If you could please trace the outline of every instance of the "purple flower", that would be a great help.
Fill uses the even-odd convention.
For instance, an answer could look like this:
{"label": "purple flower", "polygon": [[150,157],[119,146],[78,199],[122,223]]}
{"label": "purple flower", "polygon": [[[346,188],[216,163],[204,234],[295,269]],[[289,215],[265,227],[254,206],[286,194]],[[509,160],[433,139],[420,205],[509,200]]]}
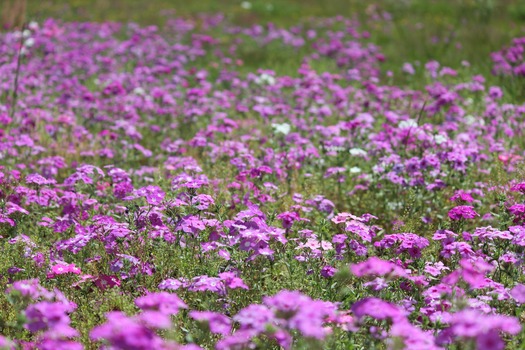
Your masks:
{"label": "purple flower", "polygon": [[[441,348],[435,344],[435,340],[433,335],[429,332],[424,331],[408,322],[408,320],[402,319],[401,320],[393,323],[389,334],[391,337],[400,338],[402,339],[404,347],[407,349],[420,349],[437,350]],[[395,340],[390,339],[388,343],[393,345],[388,348],[395,348]]]}
{"label": "purple flower", "polygon": [[136,195],[140,197],[145,197],[148,204],[153,205],[160,205],[165,197],[165,193],[160,187],[156,186],[147,186],[136,190]]}
{"label": "purple flower", "polygon": [[381,276],[394,277],[407,277],[408,273],[404,269],[397,265],[389,261],[386,261],[376,257],[370,257],[369,259],[363,262],[355,264],[350,265],[350,269],[353,274],[358,277],[372,276],[373,277]]}
{"label": "purple flower", "polygon": [[521,183],[516,184],[511,187],[510,190],[515,192],[519,192],[523,194],[525,194],[525,182],[521,182]]}
{"label": "purple flower", "polygon": [[206,210],[212,205],[215,203],[213,198],[211,196],[204,194],[200,194],[192,198],[191,202],[197,209],[202,210]]}
{"label": "purple flower", "polygon": [[281,314],[281,317],[287,318],[293,316],[299,307],[306,301],[311,299],[297,291],[290,291],[284,290],[272,296],[267,296],[263,298],[264,304],[271,308],[275,309],[279,313]]}
{"label": "purple flower", "polygon": [[29,280],[23,280],[14,282],[13,284],[7,291],[9,294],[13,291],[17,291],[23,296],[33,300],[41,298],[50,299],[55,295],[40,285],[38,279],[31,279]]}
{"label": "purple flower", "polygon": [[503,92],[501,88],[496,86],[491,86],[489,89],[489,96],[494,99],[499,99],[503,97]]}
{"label": "purple flower", "polygon": [[474,200],[472,196],[468,193],[464,191],[460,190],[459,190],[455,192],[455,193],[450,199],[451,201],[455,201],[460,200],[468,203],[472,203]]}
{"label": "purple flower", "polygon": [[413,65],[407,62],[403,64],[402,71],[410,75],[414,75],[415,73],[415,68],[414,70]]}
{"label": "purple flower", "polygon": [[257,305],[253,304],[239,311],[239,313],[232,318],[241,325],[241,329],[247,329],[254,330],[258,332],[264,332],[267,325],[275,324],[275,317],[273,312],[267,307],[263,305]]}
{"label": "purple flower", "polygon": [[321,270],[321,276],[325,278],[330,278],[334,276],[337,270],[335,267],[328,265],[326,266],[324,266]]}
{"label": "purple flower", "polygon": [[230,334],[231,328],[231,320],[224,315],[219,313],[208,311],[192,311],[188,314],[195,320],[207,322],[209,328],[212,333],[219,334],[226,336],[226,335]]}
{"label": "purple flower", "polygon": [[400,254],[406,251],[412,258],[419,258],[421,255],[421,251],[429,245],[429,241],[425,238],[420,236],[413,233],[401,233],[397,234],[385,235],[381,241],[373,243],[375,247],[387,249],[397,245],[396,254]]}
{"label": "purple flower", "polygon": [[310,337],[321,340],[327,335],[328,329],[324,326],[326,321],[330,318],[335,318],[336,310],[335,305],[329,302],[325,302],[320,300],[312,300],[309,298],[302,302],[296,314],[288,320],[287,328],[299,330],[303,336]]}
{"label": "purple flower", "polygon": [[226,291],[224,283],[220,278],[216,277],[211,277],[204,275],[202,276],[198,276],[192,279],[189,283],[187,287],[189,291],[196,292],[201,292],[208,291],[222,295],[226,295]]}
{"label": "purple flower", "polygon": [[525,218],[525,204],[515,204],[508,208],[510,213],[514,216],[515,216],[514,222],[516,223],[523,222]]}
{"label": "purple flower", "polygon": [[510,294],[517,302],[521,304],[525,303],[525,285],[521,284],[517,284],[510,292]]}
{"label": "purple flower", "polygon": [[249,288],[244,282],[241,278],[237,277],[236,273],[230,272],[224,272],[219,274],[219,277],[224,283],[227,288],[234,289],[240,288],[243,289],[248,290]]}
{"label": "purple flower", "polygon": [[70,305],[60,302],[51,302],[43,301],[29,306],[24,313],[27,320],[25,327],[32,332],[43,331],[49,331],[57,337],[73,337],[78,335],[78,332],[73,329],[69,326],[70,319],[67,313],[73,311]]}
{"label": "purple flower", "polygon": [[0,335],[0,348],[3,349],[9,350],[13,350],[15,349],[15,345],[12,341],[5,337]]}
{"label": "purple flower", "polygon": [[169,290],[177,290],[182,287],[186,287],[187,286],[187,282],[179,279],[167,279],[165,280],[159,284],[158,288],[162,290],[168,289]]}
{"label": "purple flower", "polygon": [[377,298],[369,297],[358,301],[352,305],[352,311],[354,315],[358,318],[362,318],[368,316],[379,320],[383,320],[387,319],[396,320],[405,317],[406,313],[399,308],[399,307],[395,305]]}
{"label": "purple flower", "polygon": [[280,219],[284,228],[287,229],[291,228],[291,227],[295,221],[300,221],[301,219],[299,215],[295,212],[287,212],[289,211],[281,213],[277,217],[277,219]]}
{"label": "purple flower", "polygon": [[476,337],[476,350],[501,350],[505,349],[505,342],[501,338],[497,331],[489,331],[489,332],[481,334]]}
{"label": "purple flower", "polygon": [[49,180],[38,174],[31,174],[26,176],[26,183],[31,184],[43,185],[54,184],[56,183],[56,180],[52,179]]}
{"label": "purple flower", "polygon": [[374,232],[370,227],[360,220],[354,220],[356,219],[348,221],[347,220],[345,230],[348,232],[354,233],[355,234],[359,237],[365,242],[371,242],[374,237],[375,237],[375,233]]}
{"label": "purple flower", "polygon": [[333,202],[327,199],[323,199],[318,205],[319,212],[320,211],[329,214],[333,213],[335,206]]}
{"label": "purple flower", "polygon": [[425,271],[427,273],[434,277],[438,276],[445,270],[449,270],[449,268],[444,265],[441,261],[439,261],[435,263],[434,264],[430,262],[426,262]]}
{"label": "purple flower", "polygon": [[135,303],[140,309],[145,310],[151,310],[158,311],[164,314],[169,315],[176,315],[180,309],[187,308],[187,305],[175,294],[170,293],[166,292],[160,292],[156,293],[151,293],[144,296],[136,299]]}
{"label": "purple flower", "polygon": [[474,209],[472,206],[459,206],[452,208],[448,213],[449,218],[452,220],[468,219],[472,219],[479,215]]}
{"label": "purple flower", "polygon": [[107,321],[103,324],[92,329],[89,336],[93,340],[106,340],[114,349],[131,349],[138,350],[163,349],[164,342],[154,331],[147,327],[141,319],[136,317],[131,318],[120,312],[111,312],[107,314]]}
{"label": "purple flower", "polygon": [[44,338],[40,340],[35,344],[37,349],[42,350],[83,350],[84,348],[81,343],[69,340],[48,338],[44,337]]}
{"label": "purple flower", "polygon": [[499,331],[514,335],[520,332],[521,326],[519,322],[516,318],[502,315],[488,315],[474,309],[466,309],[453,314],[450,323],[450,327],[451,333],[457,337],[471,338],[476,339],[480,337],[487,337],[491,338],[495,336],[499,338],[497,331]]}

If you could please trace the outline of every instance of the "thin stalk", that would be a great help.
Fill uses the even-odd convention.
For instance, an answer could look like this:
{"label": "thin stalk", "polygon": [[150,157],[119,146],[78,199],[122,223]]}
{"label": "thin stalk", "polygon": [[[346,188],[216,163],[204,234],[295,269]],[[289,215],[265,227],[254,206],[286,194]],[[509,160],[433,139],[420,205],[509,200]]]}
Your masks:
{"label": "thin stalk", "polygon": [[16,70],[15,73],[15,77],[13,89],[12,102],[10,113],[10,117],[12,120],[16,110],[16,109],[18,94],[18,86],[22,56],[22,50],[24,42],[24,38],[23,33],[27,25],[23,24],[21,29],[21,33],[20,42],[18,53]]}

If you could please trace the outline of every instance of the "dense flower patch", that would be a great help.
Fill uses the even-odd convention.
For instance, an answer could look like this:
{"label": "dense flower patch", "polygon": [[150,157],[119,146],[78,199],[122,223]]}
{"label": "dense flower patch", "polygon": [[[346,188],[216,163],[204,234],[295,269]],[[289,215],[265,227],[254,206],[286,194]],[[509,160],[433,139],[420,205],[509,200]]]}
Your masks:
{"label": "dense flower patch", "polygon": [[[436,60],[422,64],[408,62],[396,72],[383,72],[381,65],[387,58],[355,21],[343,18],[315,19],[291,28],[256,25],[240,28],[215,15],[193,19],[172,19],[162,28],[112,23],[63,23],[51,19],[39,24],[32,22],[25,31],[3,33],[0,37],[0,226],[2,250],[0,273],[6,294],[0,299],[0,347],[32,349],[76,349],[100,347],[115,349],[371,348],[380,344],[390,349],[441,349],[455,345],[483,349],[504,349],[524,342],[521,322],[525,295],[523,254],[525,243],[525,185],[523,173],[525,105],[506,100],[504,90],[486,83],[489,77],[471,74],[467,64],[456,68],[442,67]],[[250,71],[243,60],[262,48],[301,57],[289,76],[269,69]],[[496,73],[521,75],[523,40],[516,40],[513,47],[494,54]],[[426,82],[424,90],[390,84],[391,74],[417,75]]]}

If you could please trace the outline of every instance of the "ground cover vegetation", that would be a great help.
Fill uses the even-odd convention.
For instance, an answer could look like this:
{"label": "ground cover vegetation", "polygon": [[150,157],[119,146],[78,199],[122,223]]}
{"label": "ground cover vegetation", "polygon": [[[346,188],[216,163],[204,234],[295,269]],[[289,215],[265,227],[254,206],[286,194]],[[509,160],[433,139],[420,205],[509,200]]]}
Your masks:
{"label": "ground cover vegetation", "polygon": [[[476,1],[328,2],[309,1],[181,2],[96,1],[28,2],[25,16],[4,16],[4,30],[0,35],[0,283],[0,349],[29,349],[520,349],[525,341],[525,260],[525,57],[524,6],[507,2]],[[19,18],[22,24],[8,23],[6,18]]]}

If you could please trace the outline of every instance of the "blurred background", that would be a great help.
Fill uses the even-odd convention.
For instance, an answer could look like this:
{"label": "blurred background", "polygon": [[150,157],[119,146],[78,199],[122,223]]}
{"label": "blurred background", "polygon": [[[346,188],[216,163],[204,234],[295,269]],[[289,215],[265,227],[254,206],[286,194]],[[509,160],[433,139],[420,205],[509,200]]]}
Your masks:
{"label": "blurred background", "polygon": [[[525,36],[525,0],[378,0],[374,1],[350,0],[148,0],[0,0],[1,20],[3,29],[20,27],[24,23],[32,20],[40,22],[50,17],[64,21],[105,21],[136,22],[141,24],[162,26],[167,19],[175,17],[188,17],[197,18],[199,13],[222,13],[230,22],[247,26],[271,22],[279,26],[288,27],[299,24],[311,17],[330,17],[339,15],[359,19],[362,23],[362,29],[371,32],[371,41],[380,46],[388,61],[386,66],[399,67],[404,62],[439,60],[442,64],[457,67],[463,60],[467,60],[483,74],[490,70],[490,53],[510,43],[512,37]],[[252,53],[254,62],[271,59],[261,53]],[[366,21],[375,16],[385,20]]]}

